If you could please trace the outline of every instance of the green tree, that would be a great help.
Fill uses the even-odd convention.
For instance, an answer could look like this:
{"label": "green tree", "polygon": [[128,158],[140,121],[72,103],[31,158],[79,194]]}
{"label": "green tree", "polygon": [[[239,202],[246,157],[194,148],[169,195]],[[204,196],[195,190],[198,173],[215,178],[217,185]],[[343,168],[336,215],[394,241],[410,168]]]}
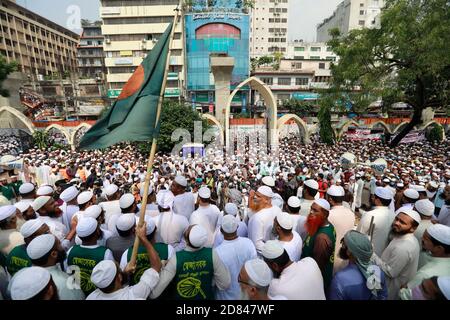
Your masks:
{"label": "green tree", "polygon": [[431,129],[430,130],[426,132],[426,137],[430,142],[437,141],[439,142],[443,140],[444,136],[444,131],[441,125],[433,124]]}
{"label": "green tree", "polygon": [[306,116],[308,114],[313,110],[314,106],[311,102],[307,101],[302,101],[292,98],[288,100],[284,100],[282,103],[282,108],[287,110],[288,112],[296,115],[300,117]]}
{"label": "green tree", "polygon": [[333,94],[323,94],[319,100],[320,110],[319,108],[318,116],[320,129],[319,132],[321,140],[324,143],[331,145],[334,143],[335,139],[334,132],[331,123],[331,110],[335,107],[336,96]]}
{"label": "green tree", "polygon": [[413,114],[411,120],[389,145],[395,147],[407,133],[415,126],[422,123],[422,111],[428,107],[443,106],[448,109],[450,104],[450,7],[448,0],[387,0],[381,14],[381,23],[379,28],[355,30],[350,31],[347,36],[341,36],[336,28],[330,32],[332,39],[327,43],[340,58],[338,64],[332,64],[332,90],[352,94],[345,95],[346,99],[351,99],[355,107],[360,111],[366,109],[369,103],[381,97],[385,105],[401,101],[408,103],[413,107]]}
{"label": "green tree", "polygon": [[273,63],[272,65],[275,70],[279,70],[281,61],[281,58],[282,60],[284,56],[282,52],[281,52],[278,51],[273,53]]}
{"label": "green tree", "polygon": [[3,83],[7,78],[9,74],[17,70],[17,66],[18,66],[17,62],[14,61],[10,63],[7,62],[6,58],[2,55],[0,55],[0,95],[5,97],[9,97],[9,93],[7,89],[3,89]]}
{"label": "green tree", "polygon": [[49,145],[49,137],[48,132],[47,132],[43,130],[38,130],[40,131],[35,131],[33,134],[33,143],[40,149],[47,149]]}

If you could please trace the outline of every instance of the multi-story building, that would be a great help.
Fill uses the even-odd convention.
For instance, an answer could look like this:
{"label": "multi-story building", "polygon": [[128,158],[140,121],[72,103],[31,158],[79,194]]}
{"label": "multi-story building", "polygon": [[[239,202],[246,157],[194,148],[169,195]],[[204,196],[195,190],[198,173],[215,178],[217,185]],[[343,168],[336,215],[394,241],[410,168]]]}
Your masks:
{"label": "multi-story building", "polygon": [[1,30],[0,43],[0,54],[6,57],[8,62],[17,61],[19,65],[18,71],[22,72],[31,78],[43,80],[44,76],[48,76],[56,74],[76,74],[77,70],[77,61],[76,52],[79,39],[79,35],[33,12],[17,4],[13,1],[2,0],[0,3],[0,26]]}
{"label": "multi-story building", "polygon": [[251,22],[250,31],[251,35],[250,40],[250,57],[255,58],[266,55],[271,55],[275,52],[280,52],[286,55],[288,43],[288,30],[289,0],[255,0],[254,8],[251,11]]}
{"label": "multi-story building", "polygon": [[335,61],[338,59],[337,55],[332,52],[330,47],[325,43],[321,43],[317,42],[311,43],[296,40],[288,43],[287,52],[285,55],[285,58],[290,59],[298,59],[302,60],[306,59],[319,60],[328,60]]}
{"label": "multi-story building", "polygon": [[330,29],[337,28],[340,30],[341,34],[346,35],[351,30],[361,28],[375,28],[379,26],[381,9],[384,5],[385,0],[345,0],[339,4],[333,14],[317,26],[317,42],[325,42],[331,39],[329,32]]}
{"label": "multi-story building", "polygon": [[[103,21],[102,32],[104,39],[105,65],[107,69],[107,75],[108,97],[113,98],[118,97],[122,88],[136,69],[152,48],[174,18],[175,11],[180,0],[101,0],[100,15]],[[180,18],[175,31],[173,45],[170,54],[170,66],[165,97],[179,97],[184,84],[184,71],[183,42],[182,38],[183,22]]]}
{"label": "multi-story building", "polygon": [[81,36],[77,54],[78,59],[79,75],[84,78],[98,79],[103,79],[106,72],[103,46],[104,38],[101,31],[101,21],[90,22],[88,21],[82,21],[83,32]]}
{"label": "multi-story building", "polygon": [[[214,7],[198,5],[188,8],[185,14],[185,22],[187,89],[188,93],[187,98],[196,107],[201,108],[205,111],[213,112],[215,99],[215,80],[211,69],[210,56],[220,54],[225,54],[230,57],[234,58],[234,65],[231,76],[230,90],[234,89],[243,81],[249,77],[249,16],[246,9],[239,3],[232,1],[218,1]],[[232,106],[245,108],[248,100],[248,87],[234,95]]]}

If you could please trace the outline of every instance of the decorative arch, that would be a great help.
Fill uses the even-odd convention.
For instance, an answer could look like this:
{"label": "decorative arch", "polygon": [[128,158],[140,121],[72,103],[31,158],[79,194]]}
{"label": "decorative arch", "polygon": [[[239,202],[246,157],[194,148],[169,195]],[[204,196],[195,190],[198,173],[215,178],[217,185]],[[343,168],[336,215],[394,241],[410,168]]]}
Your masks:
{"label": "decorative arch", "polygon": [[93,126],[87,123],[81,123],[81,124],[76,127],[75,127],[70,136],[70,142],[69,140],[70,145],[75,145],[75,141],[76,135],[80,129],[85,128],[88,130]]}
{"label": "decorative arch", "polygon": [[276,100],[272,92],[268,86],[262,81],[255,77],[249,77],[249,78],[240,83],[232,93],[229,97],[225,110],[225,130],[226,146],[228,150],[230,143],[229,121],[230,115],[230,110],[232,101],[237,92],[245,85],[249,85],[252,89],[256,90],[260,93],[264,100],[266,104],[268,111],[269,116],[268,119],[269,123],[268,123],[270,131],[268,135],[270,138],[270,144],[272,149],[278,145],[277,122],[277,105]]}
{"label": "decorative arch", "polygon": [[421,130],[425,130],[430,126],[434,124],[438,125],[439,126],[443,129],[443,141],[446,140],[446,131],[444,126],[438,122],[434,120],[431,120],[422,127]]}
{"label": "decorative arch", "polygon": [[403,122],[402,122],[396,126],[392,132],[393,133],[397,133],[401,128],[409,123],[410,122],[405,122],[407,121]]}
{"label": "decorative arch", "polygon": [[336,135],[337,140],[340,140],[344,134],[347,130],[349,126],[353,125],[357,127],[361,127],[361,124],[360,124],[354,120],[350,120],[345,123],[344,124],[341,128],[337,128],[336,131],[337,134]]}
{"label": "decorative arch", "polygon": [[385,130],[391,134],[392,134],[392,132],[388,125],[383,121],[377,121],[373,123],[370,127],[371,129],[375,128],[376,125],[380,125],[380,126],[384,127]]}
{"label": "decorative arch", "polygon": [[32,135],[35,131],[34,125],[31,120],[19,111],[18,110],[8,106],[0,107],[0,123],[2,127],[4,123],[8,123],[9,128],[23,129],[27,130]]}
{"label": "decorative arch", "polygon": [[222,126],[218,120],[217,119],[217,118],[210,114],[204,113],[206,114],[202,114],[202,118],[203,118],[211,122],[219,128],[220,136],[220,142],[222,146],[224,143],[224,131]]}
{"label": "decorative arch", "polygon": [[70,135],[63,126],[62,126],[58,124],[53,124],[45,128],[45,132],[49,132],[52,129],[58,130],[59,131],[64,135],[66,139],[68,144],[70,145],[71,143],[71,139]]}
{"label": "decorative arch", "polygon": [[277,120],[277,128],[278,132],[284,124],[290,120],[294,120],[298,126],[301,133],[303,130],[304,135],[304,139],[305,143],[309,142],[309,132],[306,124],[301,118],[294,114],[286,114]]}

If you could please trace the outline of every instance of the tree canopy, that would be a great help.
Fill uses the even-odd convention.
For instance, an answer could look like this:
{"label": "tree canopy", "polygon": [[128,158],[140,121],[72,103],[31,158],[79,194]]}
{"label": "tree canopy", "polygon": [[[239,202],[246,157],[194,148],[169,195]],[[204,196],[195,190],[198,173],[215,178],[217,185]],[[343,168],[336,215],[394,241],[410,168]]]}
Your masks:
{"label": "tree canopy", "polygon": [[9,92],[5,88],[4,90],[2,86],[5,79],[6,80],[9,74],[17,70],[17,62],[14,61],[10,63],[7,62],[5,57],[2,55],[0,55],[0,95],[5,97],[9,97]]}

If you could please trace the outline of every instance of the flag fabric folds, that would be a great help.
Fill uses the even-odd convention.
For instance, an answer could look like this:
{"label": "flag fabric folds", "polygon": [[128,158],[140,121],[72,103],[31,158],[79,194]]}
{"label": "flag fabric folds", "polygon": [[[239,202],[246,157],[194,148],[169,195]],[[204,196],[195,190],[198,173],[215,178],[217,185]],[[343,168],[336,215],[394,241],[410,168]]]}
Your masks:
{"label": "flag fabric folds", "polygon": [[148,141],[158,135],[159,127],[155,127],[159,99],[165,71],[166,63],[168,56],[170,37],[173,23],[171,23],[152,50],[135,71],[123,88],[121,93],[118,98],[104,116],[95,123],[86,133],[82,138],[80,142],[80,148],[86,150],[99,149],[103,149],[120,142],[129,141]]}

